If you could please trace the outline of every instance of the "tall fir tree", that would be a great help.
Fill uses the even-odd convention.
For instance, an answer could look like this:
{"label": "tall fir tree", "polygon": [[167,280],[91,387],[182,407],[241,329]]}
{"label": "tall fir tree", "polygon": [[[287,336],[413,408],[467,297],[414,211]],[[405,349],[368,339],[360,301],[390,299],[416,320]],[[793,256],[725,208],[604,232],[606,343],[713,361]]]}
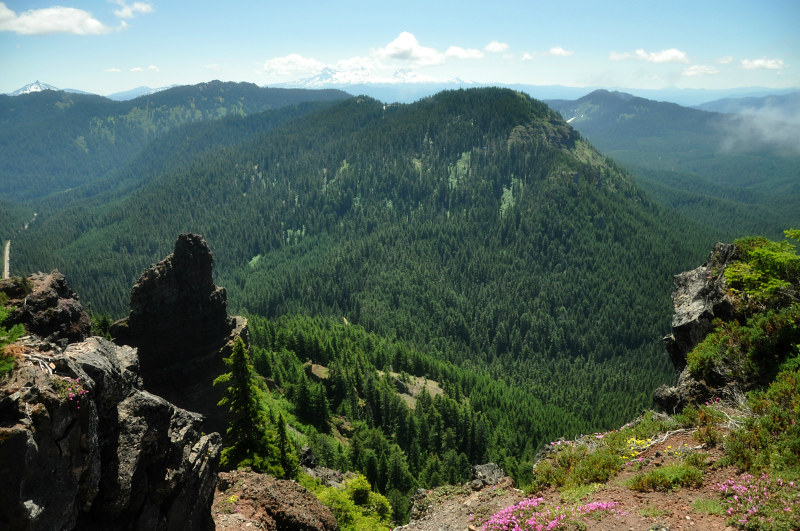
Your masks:
{"label": "tall fir tree", "polygon": [[233,417],[227,431],[227,445],[223,449],[221,455],[221,466],[235,468],[249,467],[258,472],[271,474],[277,477],[285,477],[287,472],[281,464],[287,464],[297,460],[285,436],[280,447],[274,423],[270,421],[265,404],[264,391],[259,387],[257,377],[248,352],[241,338],[237,338],[230,356],[224,359],[225,364],[232,371],[221,375],[214,380],[214,385],[227,385],[225,396],[218,404],[223,407],[227,406]]}
{"label": "tall fir tree", "polygon": [[279,463],[284,472],[284,477],[289,478],[295,478],[298,466],[298,458],[294,450],[294,447],[288,437],[286,427],[286,423],[281,412],[279,413],[277,421],[277,429],[279,456]]}

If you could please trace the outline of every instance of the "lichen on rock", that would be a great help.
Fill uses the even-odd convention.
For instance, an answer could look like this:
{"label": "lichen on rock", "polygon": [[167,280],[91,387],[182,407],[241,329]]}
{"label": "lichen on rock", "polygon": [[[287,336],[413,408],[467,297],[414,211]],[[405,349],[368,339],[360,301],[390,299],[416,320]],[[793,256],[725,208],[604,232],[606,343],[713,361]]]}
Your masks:
{"label": "lichen on rock", "polygon": [[693,378],[687,367],[687,354],[713,330],[715,319],[731,319],[735,313],[735,307],[727,286],[724,273],[727,266],[738,258],[736,246],[732,244],[717,243],[714,247],[705,263],[698,268],[675,275],[672,297],[674,312],[672,322],[672,332],[664,338],[665,346],[672,362],[678,373],[676,384],[672,386],[662,386],[654,391],[654,400],[658,406],[670,413],[679,411],[688,404],[699,404],[711,398],[714,393],[707,382]]}

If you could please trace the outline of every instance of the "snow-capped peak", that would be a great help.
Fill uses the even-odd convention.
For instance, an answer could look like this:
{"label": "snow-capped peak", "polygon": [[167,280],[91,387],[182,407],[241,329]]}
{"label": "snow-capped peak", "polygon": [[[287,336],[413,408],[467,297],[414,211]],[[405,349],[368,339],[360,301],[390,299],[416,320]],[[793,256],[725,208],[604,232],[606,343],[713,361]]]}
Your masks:
{"label": "snow-capped peak", "polygon": [[[306,88],[321,88],[344,87],[352,85],[373,85],[427,83],[442,83],[437,79],[423,75],[411,69],[401,69],[389,74],[382,74],[366,68],[360,68],[343,71],[339,71],[329,67],[325,67],[317,74],[311,77],[273,85],[277,87]],[[468,84],[468,83],[458,80],[458,84]]]}
{"label": "snow-capped peak", "polygon": [[16,96],[36,92],[40,92],[46,90],[61,90],[56,87],[45,83],[43,83],[37,80],[33,83],[28,84],[21,88],[11,93],[12,96]]}

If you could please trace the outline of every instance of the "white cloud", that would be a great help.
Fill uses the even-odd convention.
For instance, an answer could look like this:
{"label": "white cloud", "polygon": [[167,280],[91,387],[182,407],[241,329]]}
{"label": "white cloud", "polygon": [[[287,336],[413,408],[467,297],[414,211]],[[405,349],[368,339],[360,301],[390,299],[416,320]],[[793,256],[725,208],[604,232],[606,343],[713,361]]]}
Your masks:
{"label": "white cloud", "polygon": [[443,63],[445,58],[443,54],[432,48],[421,46],[415,36],[409,32],[404,31],[394,40],[385,47],[375,51],[374,55],[383,59],[391,59],[407,61],[421,65],[434,65]]}
{"label": "white cloud", "polygon": [[635,53],[637,58],[642,59],[648,62],[658,63],[671,62],[677,62],[688,63],[689,60],[685,52],[679,50],[674,48],[663,50],[657,52],[646,52],[642,49],[637,49]]}
{"label": "white cloud", "polygon": [[679,50],[674,48],[670,48],[656,52],[647,52],[643,49],[638,49],[633,53],[628,52],[620,53],[612,51],[609,55],[609,59],[615,61],[623,60],[631,58],[635,58],[649,62],[656,63],[677,62],[686,63],[690,62],[685,52]]}
{"label": "white cloud", "polygon": [[533,59],[535,57],[530,53],[526,52],[521,56],[522,61],[529,61]]}
{"label": "white cloud", "polygon": [[792,155],[800,155],[800,144],[797,140],[800,136],[800,113],[794,112],[787,112],[787,107],[768,107],[744,109],[739,114],[725,114],[720,117],[720,130],[726,132],[726,136],[720,147],[724,150],[742,150],[761,149],[765,148],[782,151]]}
{"label": "white cloud", "polygon": [[734,58],[731,56],[722,56],[724,57],[720,57],[717,61],[718,64],[729,64],[733,62]]}
{"label": "white cloud", "polygon": [[496,41],[492,41],[484,47],[484,50],[491,53],[497,53],[502,52],[508,49],[508,44]]}
{"label": "white cloud", "polygon": [[210,70],[218,71],[221,69],[219,65],[217,64],[207,64],[203,66],[205,67],[203,68]]}
{"label": "white cloud", "polygon": [[340,60],[334,65],[334,69],[340,71],[367,70],[375,70],[384,68],[384,65],[379,61],[373,58],[356,56],[351,58]]}
{"label": "white cloud", "polygon": [[130,5],[126,4],[124,0],[109,0],[110,2],[120,6],[120,9],[114,10],[115,15],[120,18],[132,18],[138,14],[146,14],[152,12],[153,8],[151,4],[146,2],[135,2]]}
{"label": "white cloud", "polygon": [[696,65],[692,65],[684,70],[681,75],[689,77],[695,76],[712,75],[719,73],[718,69],[712,66]]}
{"label": "white cloud", "polygon": [[575,52],[566,50],[562,47],[558,46],[559,47],[554,47],[549,50],[549,55],[560,56],[569,56],[575,54],[573,53]]}
{"label": "white cloud", "polygon": [[445,56],[450,57],[454,57],[460,59],[478,59],[484,57],[484,53],[479,50],[475,49],[466,49],[456,46],[450,46],[445,53]]}
{"label": "white cloud", "polygon": [[151,65],[146,68],[140,67],[134,67],[129,70],[132,72],[142,72],[146,71],[157,72],[161,70],[155,65]]}
{"label": "white cloud", "polygon": [[24,35],[37,35],[53,33],[63,33],[83,35],[110,33],[112,29],[96,19],[89,12],[73,8],[56,6],[47,8],[27,10],[19,15],[7,7],[4,3],[0,2],[0,31],[10,31]]}
{"label": "white cloud", "polygon": [[105,72],[114,73],[118,73],[122,71],[119,68],[113,67],[105,70]]}
{"label": "white cloud", "polygon": [[315,74],[325,68],[325,64],[312,58],[307,58],[297,54],[291,54],[286,56],[268,60],[264,63],[263,70],[268,73],[284,76],[302,74]]}
{"label": "white cloud", "polygon": [[371,49],[368,56],[357,56],[340,60],[334,63],[325,63],[316,59],[294,54],[267,60],[260,72],[284,78],[313,76],[328,68],[333,71],[332,75],[343,83],[348,79],[351,83],[353,79],[389,82],[395,82],[401,78],[409,82],[434,81],[432,77],[417,72],[416,68],[443,64],[448,61],[461,60],[484,60],[489,52],[495,53],[507,50],[508,45],[494,41],[483,49],[469,48],[453,45],[442,51],[432,47],[423,46],[413,34],[404,30],[393,40],[384,46]]}
{"label": "white cloud", "polygon": [[742,68],[748,70],[760,69],[777,70],[782,70],[784,67],[784,61],[781,59],[774,59],[762,58],[753,60],[743,59],[741,62]]}

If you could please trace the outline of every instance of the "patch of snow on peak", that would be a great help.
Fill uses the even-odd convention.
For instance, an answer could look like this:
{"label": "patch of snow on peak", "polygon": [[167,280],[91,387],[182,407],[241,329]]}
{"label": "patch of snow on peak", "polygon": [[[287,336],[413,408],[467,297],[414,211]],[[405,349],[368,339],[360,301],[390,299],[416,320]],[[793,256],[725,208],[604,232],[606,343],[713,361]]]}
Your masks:
{"label": "patch of snow on peak", "polygon": [[21,88],[11,93],[12,96],[16,96],[26,94],[48,90],[61,90],[56,87],[45,83],[43,83],[37,80],[33,83],[28,84]]}

